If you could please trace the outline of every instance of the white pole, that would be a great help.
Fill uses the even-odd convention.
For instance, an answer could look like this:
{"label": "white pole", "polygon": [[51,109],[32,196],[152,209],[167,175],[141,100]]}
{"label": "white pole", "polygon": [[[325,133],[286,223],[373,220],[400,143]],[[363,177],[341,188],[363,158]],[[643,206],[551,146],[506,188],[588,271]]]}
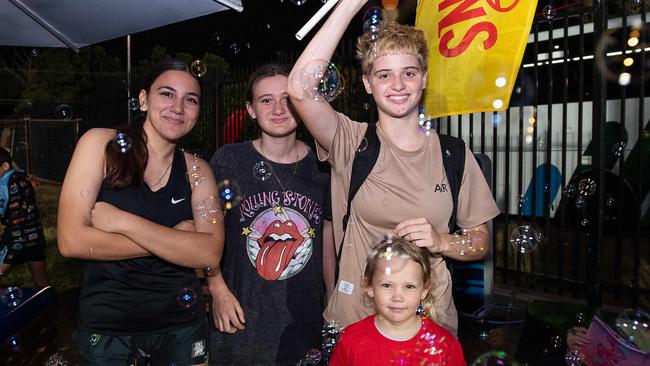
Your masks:
{"label": "white pole", "polygon": [[295,36],[298,40],[302,40],[306,34],[310,32],[313,27],[335,6],[338,0],[330,0],[324,4],[306,24],[297,32]]}

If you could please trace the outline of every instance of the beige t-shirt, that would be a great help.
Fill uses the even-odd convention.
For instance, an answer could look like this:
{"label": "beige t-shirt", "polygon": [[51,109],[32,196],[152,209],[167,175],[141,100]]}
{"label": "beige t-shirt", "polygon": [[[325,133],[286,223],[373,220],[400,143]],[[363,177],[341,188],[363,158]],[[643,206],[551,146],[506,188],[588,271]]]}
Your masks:
{"label": "beige t-shirt", "polygon": [[[328,320],[334,320],[344,327],[374,313],[372,305],[363,300],[362,278],[369,249],[381,240],[400,222],[408,218],[426,217],[438,232],[447,233],[453,204],[443,165],[438,136],[434,131],[417,151],[402,151],[390,142],[379,125],[377,131],[381,146],[378,159],[372,171],[360,188],[353,200],[341,258],[338,283],[323,316]],[[319,160],[327,160],[332,166],[331,186],[334,235],[337,251],[343,237],[342,218],[346,210],[352,164],[356,150],[364,136],[367,127],[367,123],[358,123],[339,113],[336,132],[332,145],[327,149],[318,145]],[[499,210],[486,183],[482,173],[471,153],[467,147],[464,173],[459,194],[457,210],[457,224],[461,227],[473,227],[484,223],[499,214]],[[452,296],[451,278],[441,254],[431,255],[433,278],[432,290],[435,298],[436,321],[456,335],[458,319]]]}

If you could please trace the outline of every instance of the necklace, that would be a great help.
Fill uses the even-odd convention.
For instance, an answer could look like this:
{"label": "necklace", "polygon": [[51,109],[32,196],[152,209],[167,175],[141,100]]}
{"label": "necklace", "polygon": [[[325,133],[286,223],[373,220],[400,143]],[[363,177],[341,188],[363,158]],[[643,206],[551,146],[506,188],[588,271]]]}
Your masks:
{"label": "necklace", "polygon": [[299,161],[299,155],[297,152],[296,156],[296,160],[294,164],[294,167],[293,172],[290,178],[286,184],[286,189],[284,184],[282,184],[282,183],[277,174],[276,174],[272,165],[268,160],[263,151],[262,142],[260,139],[260,151],[265,161],[268,165],[271,173],[275,178],[282,190],[282,196],[284,196],[284,194],[290,186],[291,183],[296,174]]}
{"label": "necklace", "polygon": [[156,182],[155,184],[151,184],[150,187],[154,187],[161,183],[162,180],[166,175],[170,169],[172,165],[173,161],[173,158],[171,163],[170,161],[170,163],[164,171],[160,177]]}

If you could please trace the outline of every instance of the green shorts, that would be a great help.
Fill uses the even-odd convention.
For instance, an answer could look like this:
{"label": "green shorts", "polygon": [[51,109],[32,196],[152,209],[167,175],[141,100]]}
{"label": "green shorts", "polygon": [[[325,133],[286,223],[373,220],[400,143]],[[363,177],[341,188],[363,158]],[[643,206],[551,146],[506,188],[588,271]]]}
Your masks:
{"label": "green shorts", "polygon": [[192,326],[175,330],[143,335],[127,336],[121,336],[105,335],[79,329],[75,337],[78,345],[80,359],[79,365],[105,365],[109,366],[142,365],[193,365],[207,363],[209,359],[209,331],[206,319],[200,323]]}

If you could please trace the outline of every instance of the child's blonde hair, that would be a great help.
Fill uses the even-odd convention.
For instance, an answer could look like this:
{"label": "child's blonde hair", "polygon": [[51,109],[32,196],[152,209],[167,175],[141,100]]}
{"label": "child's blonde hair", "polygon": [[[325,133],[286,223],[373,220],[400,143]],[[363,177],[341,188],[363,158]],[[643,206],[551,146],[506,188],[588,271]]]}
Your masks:
{"label": "child's blonde hair", "polygon": [[386,21],[381,24],[379,35],[374,35],[370,32],[367,32],[357,39],[356,52],[357,58],[361,60],[362,73],[367,76],[371,72],[374,60],[381,56],[397,54],[411,54],[418,57],[420,67],[423,72],[427,70],[428,58],[428,52],[426,38],[424,32],[412,26],[402,25],[394,21]]}
{"label": "child's blonde hair", "polygon": [[[377,263],[380,258],[386,258],[390,256],[411,260],[420,266],[422,275],[422,280],[425,288],[430,288],[426,296],[421,303],[426,315],[436,322],[436,315],[434,305],[434,300],[431,288],[433,281],[433,275],[430,262],[430,255],[426,249],[418,247],[410,241],[400,237],[387,237],[376,245],[372,249],[368,256],[363,278],[363,282],[366,289],[371,287],[374,274],[377,269]],[[371,300],[366,292],[363,293],[366,301]]]}

